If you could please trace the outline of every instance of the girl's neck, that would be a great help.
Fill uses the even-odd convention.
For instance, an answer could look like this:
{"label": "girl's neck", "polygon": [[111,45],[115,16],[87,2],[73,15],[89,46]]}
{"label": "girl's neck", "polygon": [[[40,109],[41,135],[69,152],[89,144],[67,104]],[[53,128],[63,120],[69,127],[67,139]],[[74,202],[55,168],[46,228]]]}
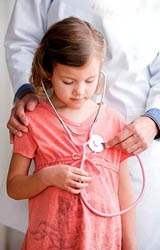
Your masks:
{"label": "girl's neck", "polygon": [[95,102],[90,99],[85,102],[80,108],[75,109],[68,107],[61,103],[57,100],[55,99],[57,98],[52,97],[51,100],[58,113],[73,122],[75,122],[80,123],[85,121],[85,120],[91,116],[96,114],[98,107],[98,106]]}

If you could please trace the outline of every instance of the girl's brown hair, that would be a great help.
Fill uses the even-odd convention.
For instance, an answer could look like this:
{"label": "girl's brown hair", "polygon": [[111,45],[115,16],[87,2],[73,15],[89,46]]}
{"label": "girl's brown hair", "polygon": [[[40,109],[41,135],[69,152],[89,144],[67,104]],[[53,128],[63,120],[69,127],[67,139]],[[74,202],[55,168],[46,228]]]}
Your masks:
{"label": "girl's brown hair", "polygon": [[46,33],[42,39],[38,48],[35,53],[33,60],[32,67],[32,71],[30,79],[31,83],[36,87],[41,87],[41,79],[45,85],[47,89],[52,87],[51,82],[49,79],[51,76],[57,63],[63,64],[65,65],[79,67],[85,65],[91,56],[93,55],[100,59],[102,63],[106,53],[106,45],[105,40],[102,34],[89,23],[78,18],[74,17],[69,17],[52,25]]}

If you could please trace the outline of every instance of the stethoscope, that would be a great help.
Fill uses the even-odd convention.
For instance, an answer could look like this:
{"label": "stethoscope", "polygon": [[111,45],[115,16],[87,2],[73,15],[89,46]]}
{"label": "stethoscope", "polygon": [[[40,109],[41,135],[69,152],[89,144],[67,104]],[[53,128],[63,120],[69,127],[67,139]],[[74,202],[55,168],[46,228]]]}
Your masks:
{"label": "stethoscope", "polygon": [[[70,130],[64,122],[55,108],[52,102],[42,81],[41,82],[42,87],[45,94],[49,103],[54,111],[59,121],[68,135],[73,144],[77,146],[82,147],[82,157],[80,167],[82,169],[84,168],[84,164],[86,156],[86,149],[87,145],[93,152],[99,153],[97,152],[102,152],[104,149],[105,142],[101,136],[96,134],[92,134],[93,128],[95,123],[98,119],[99,114],[100,112],[104,97],[106,83],[105,76],[103,73],[104,78],[103,89],[99,106],[97,112],[93,121],[90,128],[88,138],[83,144],[81,144],[75,141]],[[140,166],[142,175],[142,185],[141,190],[136,200],[127,208],[117,212],[113,213],[106,213],[96,210],[87,200],[84,189],[81,190],[80,195],[81,199],[87,208],[94,213],[102,217],[112,217],[121,215],[125,213],[126,213],[132,209],[139,203],[142,198],[145,188],[145,174],[144,170],[143,165],[139,156],[136,156]]]}

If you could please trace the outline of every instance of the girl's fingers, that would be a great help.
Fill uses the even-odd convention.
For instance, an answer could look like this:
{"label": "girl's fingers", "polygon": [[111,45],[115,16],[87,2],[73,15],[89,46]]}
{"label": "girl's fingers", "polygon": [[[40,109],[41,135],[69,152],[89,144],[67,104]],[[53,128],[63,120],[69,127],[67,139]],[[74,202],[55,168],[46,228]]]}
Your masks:
{"label": "girl's fingers", "polygon": [[70,185],[66,187],[66,191],[70,192],[74,194],[78,194],[82,191],[80,190],[89,186],[88,185],[87,183],[82,183],[74,181],[71,181]]}
{"label": "girl's fingers", "polygon": [[76,189],[71,187],[67,187],[66,190],[68,192],[74,194],[80,194],[81,190],[80,189]]}
{"label": "girl's fingers", "polygon": [[72,167],[71,172],[72,170],[72,173],[77,175],[84,176],[89,176],[88,172],[83,169],[78,168],[76,167]]}
{"label": "girl's fingers", "polygon": [[73,188],[79,189],[88,187],[88,183],[79,182],[75,181],[71,181],[70,186]]}
{"label": "girl's fingers", "polygon": [[78,183],[87,183],[91,181],[92,177],[88,176],[86,176],[74,174],[73,176],[73,180],[77,182]]}

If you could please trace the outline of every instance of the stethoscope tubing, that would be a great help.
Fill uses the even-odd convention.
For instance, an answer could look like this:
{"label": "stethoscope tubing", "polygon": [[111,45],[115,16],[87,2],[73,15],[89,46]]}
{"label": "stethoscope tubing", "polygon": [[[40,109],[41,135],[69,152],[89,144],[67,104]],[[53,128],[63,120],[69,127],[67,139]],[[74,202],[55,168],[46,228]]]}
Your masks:
{"label": "stethoscope tubing", "polygon": [[[87,208],[95,214],[102,217],[107,217],[109,218],[122,215],[128,212],[134,208],[135,208],[142,198],[142,197],[144,193],[146,182],[145,177],[145,173],[143,165],[141,160],[139,156],[135,156],[137,159],[139,163],[141,169],[142,177],[142,187],[140,192],[136,200],[127,208],[117,212],[113,213],[106,213],[99,211],[92,206],[87,200],[86,196],[85,195],[85,191],[82,189],[80,193],[81,197],[81,199]],[[83,147],[83,153],[80,168],[82,168],[83,170],[85,160],[86,152],[86,143],[84,143],[82,147]]]}
{"label": "stethoscope tubing", "polygon": [[[142,198],[145,188],[146,181],[145,178],[145,173],[143,165],[141,160],[139,156],[135,156],[137,159],[139,163],[141,169],[142,177],[142,187],[140,193],[135,201],[127,208],[117,212],[113,213],[106,213],[99,211],[92,206],[87,200],[84,189],[81,189],[80,195],[83,202],[88,209],[95,214],[102,217],[107,217],[109,218],[122,215],[128,212],[134,208],[135,208]],[[67,132],[69,137],[73,144],[77,146],[81,146],[82,148],[82,157],[80,167],[80,169],[83,169],[84,167],[86,156],[86,146],[87,146],[92,135],[92,128],[94,127],[91,127],[89,134],[89,138],[85,143],[81,144],[77,144],[77,143],[73,138],[71,133],[67,128]]]}

